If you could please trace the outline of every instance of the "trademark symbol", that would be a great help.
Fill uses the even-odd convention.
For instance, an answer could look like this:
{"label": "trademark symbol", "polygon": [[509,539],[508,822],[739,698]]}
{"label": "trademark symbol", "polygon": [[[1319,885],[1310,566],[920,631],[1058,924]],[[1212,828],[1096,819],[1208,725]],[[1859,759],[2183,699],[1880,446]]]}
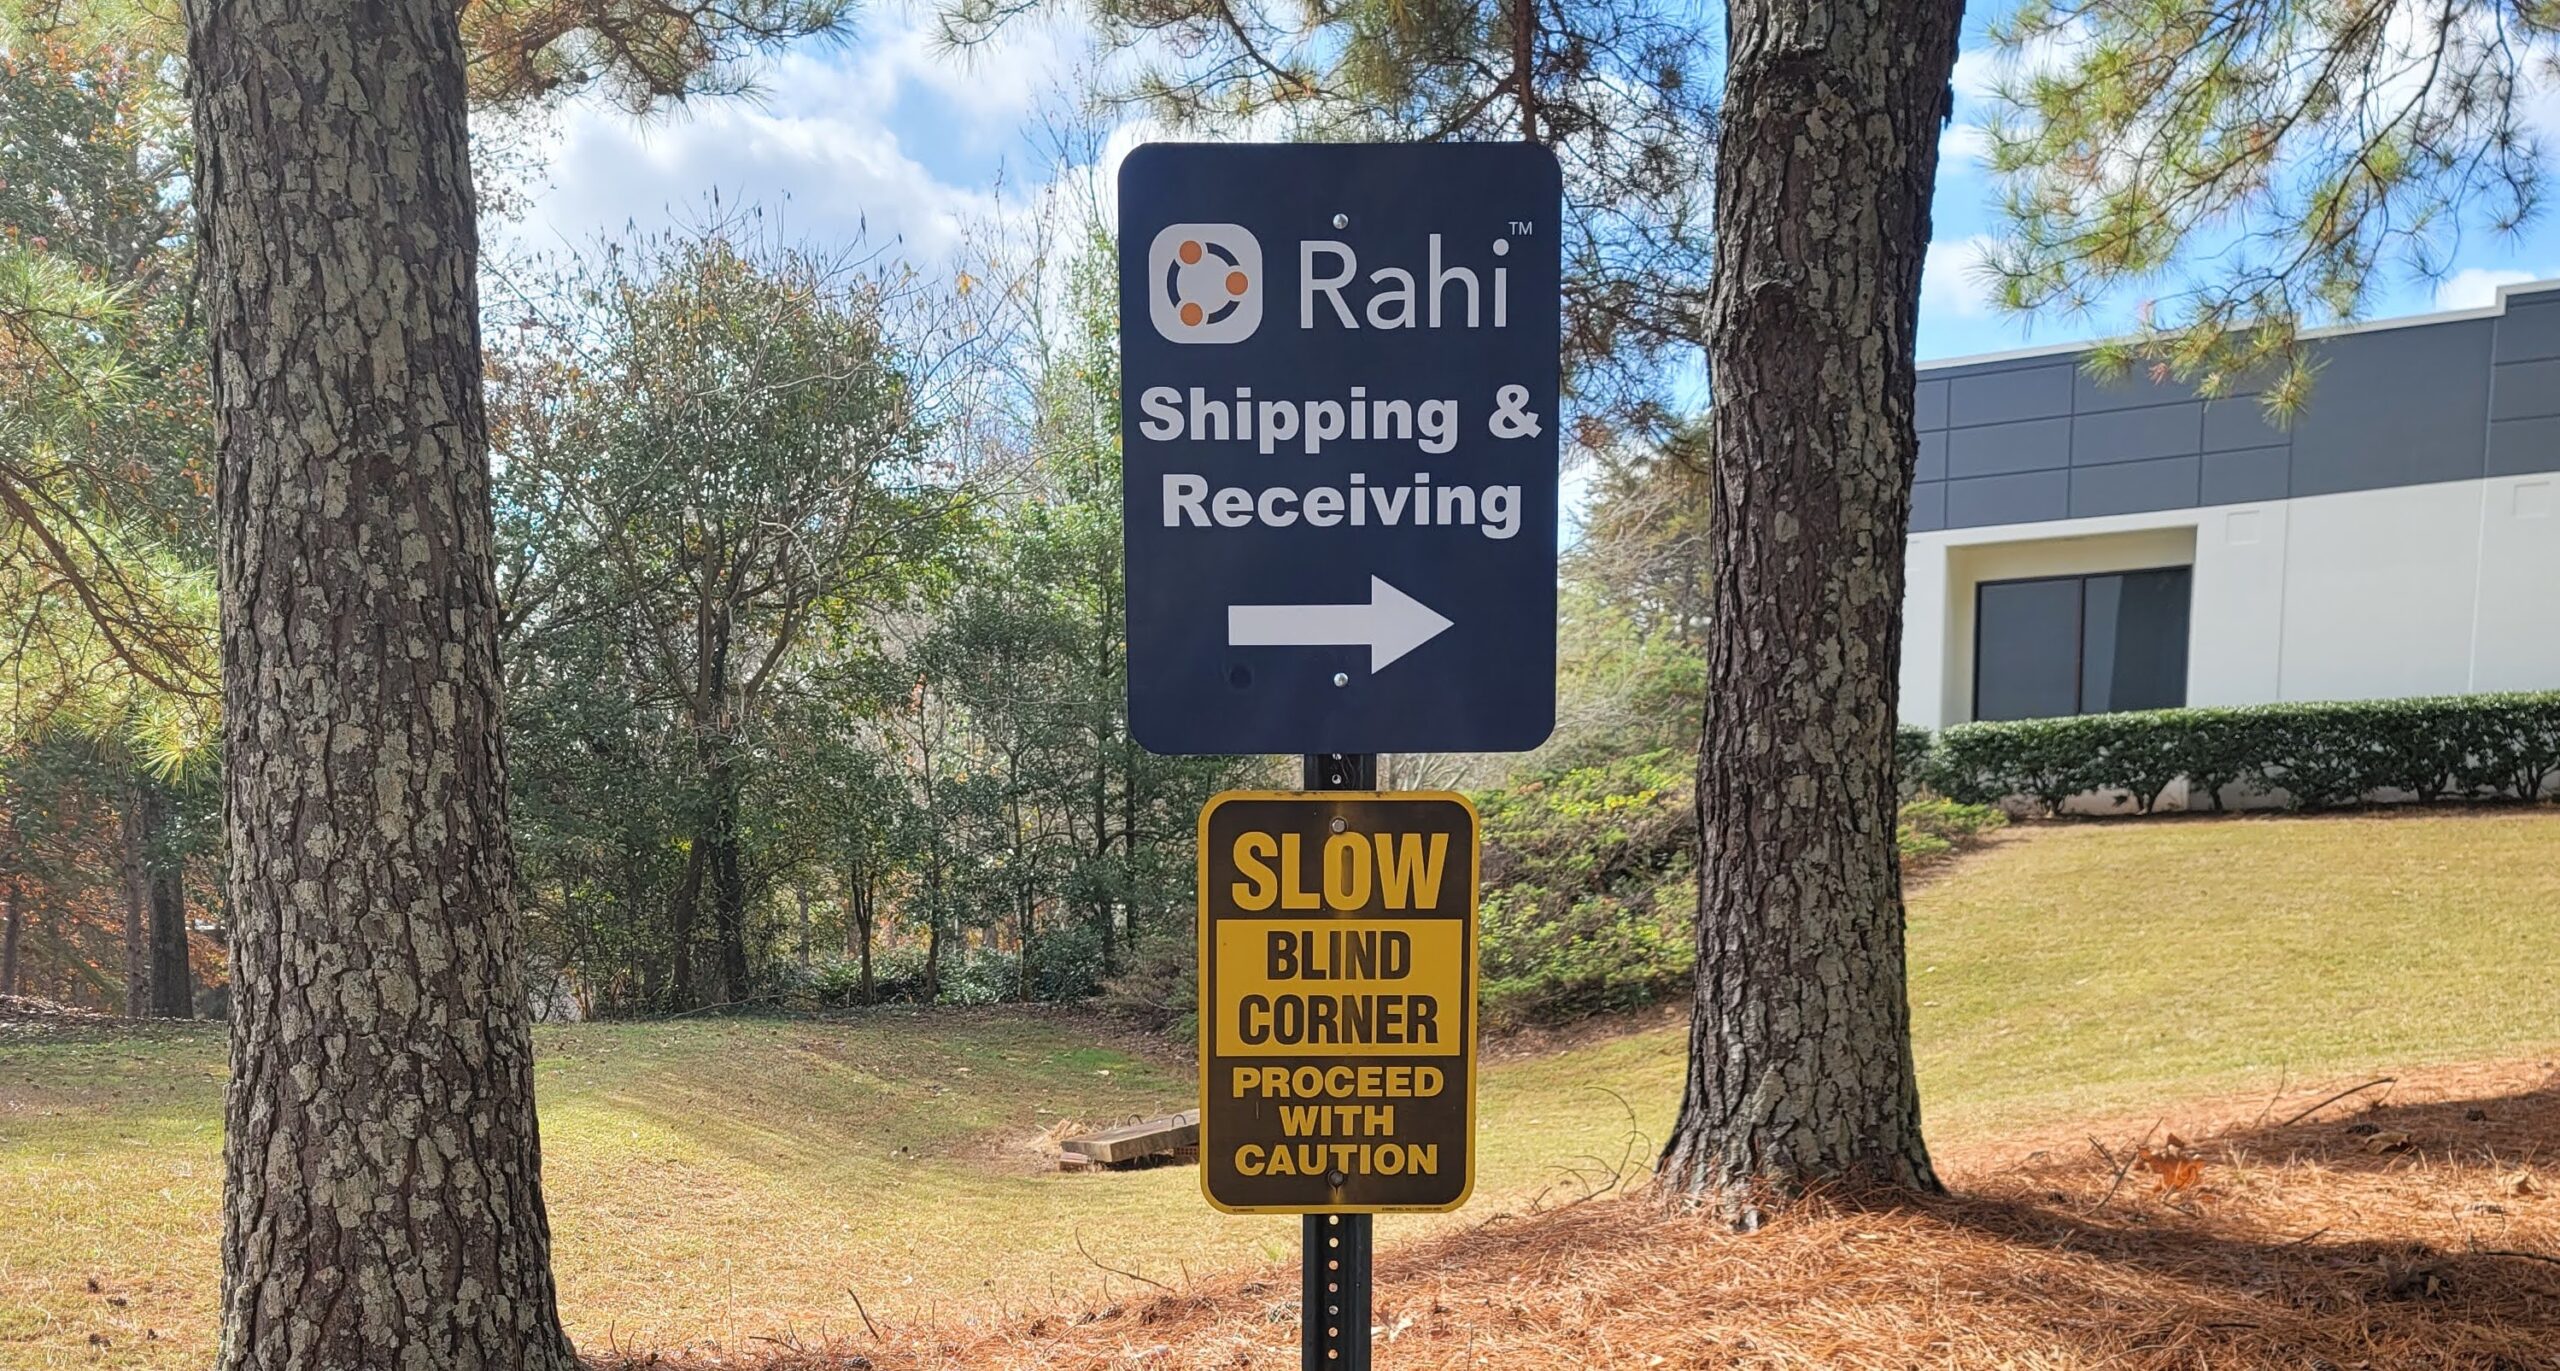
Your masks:
{"label": "trademark symbol", "polygon": [[1530,221],[1522,221],[1514,220],[1509,222],[1509,232],[1516,236],[1528,236],[1534,233],[1534,223]]}

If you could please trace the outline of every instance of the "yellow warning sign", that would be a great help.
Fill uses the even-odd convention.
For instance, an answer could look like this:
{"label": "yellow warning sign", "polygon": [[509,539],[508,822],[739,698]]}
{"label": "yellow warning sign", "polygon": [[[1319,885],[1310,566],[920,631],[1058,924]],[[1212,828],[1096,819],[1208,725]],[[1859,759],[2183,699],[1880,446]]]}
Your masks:
{"label": "yellow warning sign", "polygon": [[1200,995],[1203,1189],[1213,1206],[1239,1212],[1445,1211],[1463,1204],[1472,1186],[1475,1035],[1475,931],[1479,853],[1476,815],[1464,797],[1442,792],[1238,792],[1217,796],[1200,820]]}

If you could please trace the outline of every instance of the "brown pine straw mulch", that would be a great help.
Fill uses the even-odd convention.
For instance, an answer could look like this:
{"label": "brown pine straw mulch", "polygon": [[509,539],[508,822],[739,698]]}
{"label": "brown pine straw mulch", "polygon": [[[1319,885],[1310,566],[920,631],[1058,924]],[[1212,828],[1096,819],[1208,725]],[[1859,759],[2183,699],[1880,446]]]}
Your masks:
{"label": "brown pine straw mulch", "polygon": [[[2549,1062],[2518,1061],[2416,1071],[2329,1100],[2357,1079],[2178,1109],[2169,1116],[1965,1149],[1943,1159],[1950,1195],[1885,1207],[1813,1202],[1755,1234],[1737,1235],[1710,1218],[1667,1214],[1647,1197],[1597,1200],[1382,1250],[1377,1263],[1376,1364],[1381,1368],[2062,1368],[2549,1371],[2560,1366],[2560,1075]],[[877,1326],[819,1347],[784,1339],[672,1358],[617,1356],[600,1369],[754,1367],[767,1371],[943,1371],[948,1368],[1296,1368],[1295,1266],[1159,1289],[1119,1278],[1108,1306],[962,1326]]]}

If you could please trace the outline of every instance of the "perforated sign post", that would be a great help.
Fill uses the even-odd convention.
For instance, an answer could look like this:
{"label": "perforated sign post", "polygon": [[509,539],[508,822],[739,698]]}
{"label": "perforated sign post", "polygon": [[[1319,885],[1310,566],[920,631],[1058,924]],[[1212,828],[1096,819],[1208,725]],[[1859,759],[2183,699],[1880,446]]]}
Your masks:
{"label": "perforated sign post", "polygon": [[1561,189],[1554,157],[1536,144],[1443,145],[1146,145],[1128,157],[1119,179],[1129,706],[1132,734],[1151,751],[1175,754],[1529,750],[1552,731],[1555,685]]}

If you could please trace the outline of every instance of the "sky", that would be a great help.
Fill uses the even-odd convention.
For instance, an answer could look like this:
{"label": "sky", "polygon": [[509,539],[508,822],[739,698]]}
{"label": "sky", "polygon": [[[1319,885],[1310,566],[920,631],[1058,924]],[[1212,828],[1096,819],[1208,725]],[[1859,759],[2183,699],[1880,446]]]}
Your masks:
{"label": "sky", "polygon": [[[957,270],[971,236],[1024,211],[1056,176],[1090,174],[1092,153],[1060,159],[1059,113],[1074,109],[1073,86],[1094,67],[1090,42],[1070,24],[1020,21],[984,48],[945,52],[935,36],[931,7],[890,4],[867,10],[848,41],[804,44],[763,62],[753,97],[704,101],[639,121],[601,102],[573,104],[546,131],[547,181],[520,218],[495,230],[524,248],[553,249],[704,216],[708,199],[764,205],[791,236],[896,253],[922,267]],[[1956,72],[1957,105],[1945,146],[1923,291],[1919,353],[1924,361],[2085,340],[2124,328],[2127,319],[2020,318],[1995,311],[1975,273],[1996,226],[1978,119],[1997,67],[1975,21]],[[2373,318],[2489,304],[2500,284],[2560,275],[2560,221],[2547,219],[2512,237],[2470,233],[2444,281],[2394,281],[2382,294]],[[1098,160],[1104,174],[1146,134],[1140,122],[1106,128]]]}

